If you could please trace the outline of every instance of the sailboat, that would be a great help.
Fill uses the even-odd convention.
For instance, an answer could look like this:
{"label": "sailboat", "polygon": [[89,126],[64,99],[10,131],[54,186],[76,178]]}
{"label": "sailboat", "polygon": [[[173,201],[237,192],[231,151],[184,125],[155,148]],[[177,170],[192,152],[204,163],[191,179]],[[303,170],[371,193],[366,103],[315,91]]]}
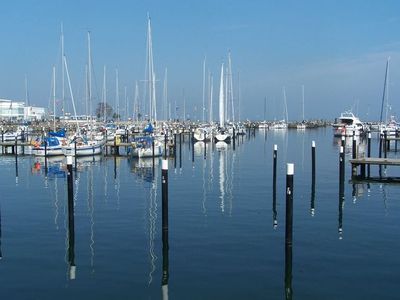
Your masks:
{"label": "sailboat", "polygon": [[283,91],[284,107],[284,116],[285,118],[279,121],[275,122],[271,125],[270,129],[276,129],[280,130],[285,129],[283,130],[287,129],[288,125],[287,124],[288,118],[287,107],[286,96],[286,92],[285,87],[283,87]]}
{"label": "sailboat", "polygon": [[296,127],[298,130],[305,130],[306,128],[304,113],[304,85],[302,85],[302,121],[299,125],[298,123]]}
{"label": "sailboat", "polygon": [[214,137],[215,141],[218,142],[230,142],[231,137],[228,131],[225,127],[225,109],[224,88],[224,64],[222,64],[221,71],[220,85],[219,102],[219,127]]}
{"label": "sailboat", "polygon": [[[63,154],[67,156],[84,156],[100,154],[102,153],[103,146],[106,140],[90,139],[84,136],[79,133],[79,125],[77,121],[76,127],[76,132],[75,134],[66,145],[62,147]],[[69,86],[70,93],[75,117],[76,121],[76,111],[75,104],[73,96],[71,84],[66,57],[64,55],[64,64]],[[89,104],[91,101],[91,80],[90,67],[89,70]],[[89,56],[89,62],[91,65],[90,56],[90,36],[88,32]]]}

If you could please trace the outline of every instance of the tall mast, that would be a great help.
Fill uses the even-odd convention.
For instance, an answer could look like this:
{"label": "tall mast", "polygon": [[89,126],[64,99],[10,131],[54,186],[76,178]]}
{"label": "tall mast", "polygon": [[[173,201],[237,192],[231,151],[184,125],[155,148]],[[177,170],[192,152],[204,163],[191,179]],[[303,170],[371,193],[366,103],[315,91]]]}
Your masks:
{"label": "tall mast", "polygon": [[[209,71],[208,72],[208,88],[207,93],[208,101],[209,111],[210,109],[210,98],[211,94],[210,96],[211,79],[211,75]],[[208,117],[209,122],[212,122],[210,121],[211,117],[210,119],[210,113]]]}
{"label": "tall mast", "polygon": [[61,61],[62,71],[62,105],[61,109],[62,111],[62,115],[65,116],[65,73],[64,56],[65,56],[64,49],[64,38],[63,27],[63,23],[61,23],[61,57],[62,63]]}
{"label": "tall mast", "polygon": [[92,69],[91,52],[91,42],[90,31],[87,32],[88,46],[88,94],[89,110],[89,114],[91,120],[92,118],[92,76],[92,72],[91,67]]}
{"label": "tall mast", "polygon": [[228,88],[227,86],[228,92],[227,98],[226,100],[229,105],[230,105],[231,111],[231,121],[233,122],[235,121],[234,116],[234,110],[233,91],[233,77],[232,72],[231,53],[229,49],[228,56],[228,72],[227,76]]}
{"label": "tall mast", "polygon": [[88,89],[89,91],[88,84],[88,66],[86,63],[85,68],[85,113],[87,117],[89,115],[88,112],[89,111],[88,106],[89,98],[89,94]]}
{"label": "tall mast", "polygon": [[288,120],[288,114],[287,107],[286,92],[285,87],[283,87],[283,91],[284,105],[284,113],[285,121],[287,124]]}
{"label": "tall mast", "polygon": [[388,85],[387,86],[388,79],[389,65],[390,57],[387,58],[385,74],[384,85],[382,100],[381,106],[380,119],[380,123],[382,123],[383,111],[385,99],[386,97],[387,99],[386,92]]}
{"label": "tall mast", "polygon": [[127,120],[128,118],[128,103],[127,90],[127,86],[124,86],[124,94],[125,102],[124,115],[124,119]]}
{"label": "tall mast", "polygon": [[302,121],[306,120],[305,119],[304,104],[305,94],[304,96],[305,92],[304,89],[304,85],[302,85]]}
{"label": "tall mast", "polygon": [[116,82],[116,86],[115,103],[116,115],[118,122],[120,119],[119,102],[119,82],[118,73],[118,69],[115,70]]}
{"label": "tall mast", "polygon": [[152,47],[151,24],[151,20],[149,14],[148,16],[147,39],[147,55],[146,60],[147,58],[146,66],[145,75],[147,75],[146,82],[147,80],[149,99],[149,118],[152,123],[156,118],[156,110],[155,87],[155,76],[154,71],[153,54]]}
{"label": "tall mast", "polygon": [[167,121],[168,119],[168,99],[168,94],[167,77],[167,68],[165,68],[164,80],[163,89],[163,104],[164,102],[163,108],[164,120]]}
{"label": "tall mast", "polygon": [[241,117],[241,100],[240,102],[241,96],[240,79],[240,74],[238,71],[238,120],[240,123]]}
{"label": "tall mast", "polygon": [[53,66],[53,131],[57,130],[56,129],[55,122],[55,117],[56,101],[56,78],[55,74],[56,70],[55,71],[55,66]]}
{"label": "tall mast", "polygon": [[103,100],[103,115],[104,121],[106,124],[107,118],[107,98],[106,81],[106,67],[104,64],[103,71],[103,94],[102,92]]}
{"label": "tall mast", "polygon": [[210,106],[209,110],[210,116],[209,114],[210,122],[211,124],[213,121],[213,76],[210,72]]}
{"label": "tall mast", "polygon": [[224,65],[222,62],[221,70],[220,83],[219,102],[219,124],[222,129],[224,127],[225,117],[224,97]]}
{"label": "tall mast", "polygon": [[138,81],[136,81],[135,84],[135,88],[134,105],[134,120],[138,121],[139,119],[138,115],[139,111],[139,102],[138,104],[139,96],[139,90]]}
{"label": "tall mast", "polygon": [[66,58],[64,55],[64,61],[65,69],[67,77],[69,88],[71,98],[72,102],[73,109],[75,118],[76,120],[77,132],[78,134],[79,129],[79,125],[78,123],[76,109],[75,105],[74,100],[72,89],[72,87],[69,74],[68,69]]}
{"label": "tall mast", "polygon": [[206,57],[204,57],[203,64],[203,86],[202,109],[202,120],[204,123],[205,119],[205,75],[206,61]]}

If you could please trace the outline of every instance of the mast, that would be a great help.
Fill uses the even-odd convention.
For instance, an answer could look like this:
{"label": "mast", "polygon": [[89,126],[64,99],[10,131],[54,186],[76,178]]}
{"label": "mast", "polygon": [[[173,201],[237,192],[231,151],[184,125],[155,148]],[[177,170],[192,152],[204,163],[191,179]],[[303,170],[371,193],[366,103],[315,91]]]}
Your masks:
{"label": "mast", "polygon": [[203,64],[203,90],[202,101],[203,99],[202,104],[202,120],[204,123],[205,119],[205,79],[206,81],[205,76],[206,61],[206,57],[204,57]]}
{"label": "mast", "polygon": [[103,71],[103,90],[102,94],[103,98],[103,113],[104,123],[108,122],[107,121],[107,98],[106,81],[106,67],[104,64]]}
{"label": "mast", "polygon": [[224,127],[225,117],[224,95],[224,65],[222,62],[221,70],[220,83],[219,102],[219,124],[222,129]]}
{"label": "mast", "polygon": [[213,121],[213,76],[211,73],[210,76],[211,74],[210,79],[211,84],[210,87],[210,123],[214,122]]}
{"label": "mast", "polygon": [[65,56],[64,49],[64,38],[63,27],[63,23],[61,23],[61,57],[62,63],[61,61],[62,71],[62,105],[61,109],[62,111],[62,115],[65,116],[65,75],[64,56]]}
{"label": "mast", "polygon": [[390,57],[387,58],[386,66],[384,82],[384,86],[382,100],[381,106],[380,119],[380,123],[382,123],[383,111],[385,99],[385,96],[387,99],[386,91],[388,87],[388,79],[389,65]]}
{"label": "mast", "polygon": [[75,105],[74,100],[72,89],[70,78],[68,70],[67,61],[66,62],[66,58],[64,55],[64,61],[65,69],[67,77],[69,88],[70,93],[72,102],[73,109],[76,122],[77,130],[77,134],[79,130],[79,125],[78,123],[76,109]]}
{"label": "mast", "polygon": [[240,103],[241,96],[240,79],[240,74],[238,71],[238,120],[240,123],[241,117],[241,101]]}
{"label": "mast", "polygon": [[138,81],[136,81],[135,84],[135,88],[134,105],[133,113],[134,113],[133,119],[136,121],[140,120],[139,119],[138,115],[139,111],[138,103],[139,97],[139,90]]}
{"label": "mast", "polygon": [[207,90],[208,96],[207,94],[208,98],[209,114],[208,118],[209,122],[210,124],[211,122],[211,116],[210,112],[211,106],[211,98],[210,100],[211,94],[210,90],[211,88],[211,74],[209,70],[208,75],[208,92]]}
{"label": "mast", "polygon": [[119,103],[119,83],[118,68],[115,69],[116,82],[116,86],[115,103],[116,117],[119,122],[120,120]]}
{"label": "mast", "polygon": [[233,122],[235,121],[234,116],[234,108],[233,89],[233,77],[232,72],[231,53],[229,49],[228,56],[228,72],[227,76],[228,88],[227,86],[228,91],[227,100],[226,98],[227,103],[229,103],[231,110],[230,114],[231,116],[231,121]]}
{"label": "mast", "polygon": [[288,113],[287,108],[286,93],[285,87],[283,87],[283,91],[284,105],[284,113],[285,121],[287,124],[288,120]]}
{"label": "mast", "polygon": [[167,78],[167,68],[165,68],[164,80],[163,89],[163,104],[164,102],[163,108],[164,120],[167,121],[168,117],[168,111],[167,113],[168,107],[168,95]]}
{"label": "mast", "polygon": [[87,117],[88,115],[88,100],[89,96],[88,87],[88,66],[86,63],[85,68],[85,113]]}
{"label": "mast", "polygon": [[56,129],[55,122],[55,117],[56,101],[56,78],[55,74],[56,70],[55,71],[55,66],[53,66],[53,131],[57,130]]}
{"label": "mast", "polygon": [[305,115],[304,108],[304,104],[305,94],[304,96],[305,92],[304,89],[304,85],[302,85],[302,121],[305,121]]}
{"label": "mast", "polygon": [[88,46],[88,96],[89,108],[89,112],[90,120],[92,120],[92,76],[91,74],[92,72],[91,67],[92,69],[91,52],[91,42],[90,31],[87,32]]}
{"label": "mast", "polygon": [[149,15],[148,15],[147,38],[147,51],[145,75],[147,83],[149,96],[149,118],[150,122],[155,121],[156,117],[156,110],[155,87],[155,78],[154,69],[153,54],[152,47],[151,24],[151,19]]}
{"label": "mast", "polygon": [[124,119],[127,120],[128,120],[128,102],[127,98],[128,100],[127,95],[127,86],[124,86],[124,94],[125,102],[124,115]]}

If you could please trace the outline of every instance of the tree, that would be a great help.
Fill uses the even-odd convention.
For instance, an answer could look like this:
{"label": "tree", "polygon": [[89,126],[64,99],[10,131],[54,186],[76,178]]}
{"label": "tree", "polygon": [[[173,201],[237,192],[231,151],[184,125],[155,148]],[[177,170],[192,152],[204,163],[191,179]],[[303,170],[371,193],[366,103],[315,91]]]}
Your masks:
{"label": "tree", "polygon": [[106,103],[105,105],[103,102],[99,102],[97,107],[96,110],[96,115],[98,119],[100,119],[104,118],[105,115],[107,120],[108,119],[113,115],[113,108],[108,104]]}

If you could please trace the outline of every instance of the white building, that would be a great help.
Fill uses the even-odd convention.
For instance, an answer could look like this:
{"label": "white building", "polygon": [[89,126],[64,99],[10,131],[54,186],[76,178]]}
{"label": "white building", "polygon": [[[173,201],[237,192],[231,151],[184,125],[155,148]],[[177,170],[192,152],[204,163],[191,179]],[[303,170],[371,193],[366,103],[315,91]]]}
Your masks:
{"label": "white building", "polygon": [[37,107],[29,106],[28,107],[24,107],[24,120],[29,121],[42,120],[46,118],[47,114],[46,109],[41,107]]}
{"label": "white building", "polygon": [[31,107],[33,106],[25,107],[25,102],[19,102],[6,99],[0,99],[0,120],[22,121],[23,120],[28,121],[37,120],[41,120],[46,117],[47,113],[45,108],[37,107]]}

